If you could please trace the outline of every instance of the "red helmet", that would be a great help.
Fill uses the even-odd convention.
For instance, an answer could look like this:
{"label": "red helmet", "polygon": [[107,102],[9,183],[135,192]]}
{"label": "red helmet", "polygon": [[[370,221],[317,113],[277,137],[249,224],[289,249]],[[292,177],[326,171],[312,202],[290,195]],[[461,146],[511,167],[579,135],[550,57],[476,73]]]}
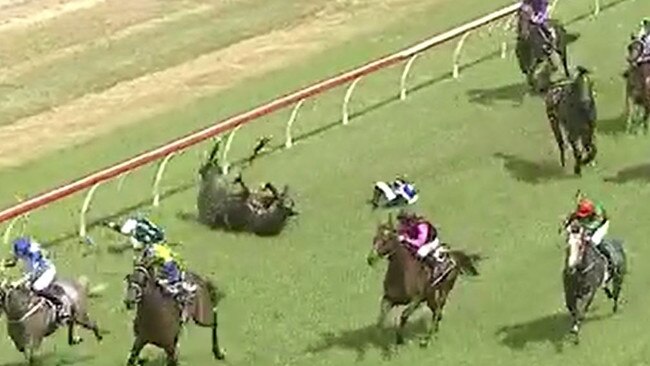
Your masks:
{"label": "red helmet", "polygon": [[594,205],[590,200],[586,199],[581,199],[578,204],[578,207],[576,212],[576,216],[579,218],[584,218],[589,216],[593,214],[595,210],[595,206]]}

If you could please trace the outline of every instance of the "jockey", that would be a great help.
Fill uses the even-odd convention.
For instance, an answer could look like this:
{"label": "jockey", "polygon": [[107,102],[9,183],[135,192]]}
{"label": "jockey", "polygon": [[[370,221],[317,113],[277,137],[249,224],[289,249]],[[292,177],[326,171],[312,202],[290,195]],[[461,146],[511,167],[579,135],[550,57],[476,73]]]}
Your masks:
{"label": "jockey", "polygon": [[113,222],[109,222],[105,225],[121,234],[129,237],[134,249],[139,250],[150,245],[162,242],[165,240],[165,235],[164,230],[156,225],[146,218],[142,217],[131,217],[126,219],[123,224],[119,225]]}
{"label": "jockey", "polygon": [[637,38],[643,45],[643,52],[641,56],[637,62],[637,64],[645,63],[650,61],[650,18],[644,18],[641,24],[641,28],[637,34]]}
{"label": "jockey", "polygon": [[541,30],[548,43],[552,43],[553,35],[551,30],[548,25],[548,21],[550,16],[550,9],[549,5],[548,0],[524,0],[522,4],[522,8],[525,12],[529,14],[529,19],[531,23],[538,26]]}
{"label": "jockey", "polygon": [[438,236],[437,229],[427,220],[419,216],[403,212],[398,215],[398,219],[400,224],[398,230],[399,236],[399,240],[416,250],[416,256],[426,263],[432,265],[426,260],[431,256],[438,262],[444,261],[443,255],[446,250],[441,244]]}
{"label": "jockey", "polygon": [[389,184],[385,182],[378,182],[375,184],[375,188],[381,191],[388,202],[388,204],[393,204],[398,203],[401,198],[408,204],[414,204],[418,199],[418,193],[414,185],[403,178],[398,176],[394,181]]}
{"label": "jockey", "polygon": [[155,271],[158,283],[164,288],[169,291],[171,295],[178,299],[181,303],[185,303],[196,291],[196,286],[185,281],[185,267],[178,254],[173,251],[166,244],[156,243],[146,248],[143,254],[143,264],[147,267],[152,266]]}
{"label": "jockey", "polygon": [[46,256],[39,243],[27,237],[18,237],[13,244],[13,257],[3,262],[4,267],[12,267],[16,266],[19,260],[23,262],[25,275],[13,284],[20,285],[25,283],[29,283],[29,287],[34,293],[47,299],[53,303],[57,310],[57,316],[59,320],[64,320],[70,316],[68,310],[60,297],[58,290],[53,286],[57,273],[55,265]]}
{"label": "jockey", "polygon": [[585,229],[589,235],[591,243],[599,252],[605,256],[610,264],[611,266],[611,257],[604,246],[600,245],[608,232],[610,222],[603,205],[599,203],[595,204],[590,200],[584,197],[579,197],[578,205],[575,211],[571,213],[565,223],[564,228],[573,220],[577,220]]}

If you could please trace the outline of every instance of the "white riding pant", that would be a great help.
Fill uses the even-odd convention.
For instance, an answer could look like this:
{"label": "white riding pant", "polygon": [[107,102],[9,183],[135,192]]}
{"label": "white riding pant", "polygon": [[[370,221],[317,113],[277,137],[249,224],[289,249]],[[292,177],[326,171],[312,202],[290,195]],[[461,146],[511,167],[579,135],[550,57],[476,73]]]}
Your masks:
{"label": "white riding pant", "polygon": [[596,246],[600,245],[606,235],[607,235],[609,227],[609,220],[607,220],[602,226],[595,230],[591,238],[592,243]]}
{"label": "white riding pant", "polygon": [[50,286],[54,282],[56,275],[56,269],[54,265],[52,265],[39,276],[36,280],[32,282],[32,289],[35,291],[40,292],[44,290]]}
{"label": "white riding pant", "polygon": [[397,197],[396,193],[393,190],[386,182],[380,181],[375,183],[375,187],[380,190],[388,201],[392,201],[396,199]]}
{"label": "white riding pant", "polygon": [[416,253],[417,253],[418,257],[423,258],[427,257],[427,256],[433,252],[436,252],[440,247],[440,242],[438,238],[437,238],[432,241],[433,242],[427,243],[425,244],[418,249]]}
{"label": "white riding pant", "polygon": [[395,194],[401,196],[408,204],[412,204],[416,202],[418,199],[418,195],[416,194],[412,197],[409,196],[405,191],[404,187],[400,187]]}

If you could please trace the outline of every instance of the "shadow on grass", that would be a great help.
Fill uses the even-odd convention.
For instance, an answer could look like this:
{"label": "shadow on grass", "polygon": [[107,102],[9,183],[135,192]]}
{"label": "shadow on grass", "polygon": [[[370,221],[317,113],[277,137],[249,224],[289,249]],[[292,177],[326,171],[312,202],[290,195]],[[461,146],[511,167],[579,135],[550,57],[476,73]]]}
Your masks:
{"label": "shadow on grass", "polygon": [[[548,315],[521,323],[502,327],[496,331],[496,336],[501,338],[500,343],[509,348],[518,351],[524,351],[528,344],[550,343],[558,354],[563,352],[568,337],[571,324],[571,319],[568,313],[555,313],[557,314]],[[588,332],[588,327],[584,326],[591,322],[605,319],[611,317],[611,314],[588,317],[583,324],[581,336]]]}
{"label": "shadow on grass", "polygon": [[[366,353],[371,349],[378,349],[384,359],[390,359],[393,355],[395,351],[395,327],[390,327],[378,328],[375,323],[358,329],[348,330],[335,333],[333,332],[326,332],[321,335],[321,340],[315,344],[308,347],[305,352],[312,353],[320,353],[335,349],[340,349],[349,350],[355,352],[357,361],[362,361],[365,357]],[[407,324],[405,334],[406,341],[412,340],[416,335],[426,333],[426,319],[422,319]]]}
{"label": "shadow on grass", "polygon": [[650,182],[650,163],[646,163],[625,168],[618,172],[616,176],[604,178],[605,183],[606,182],[624,184],[633,181],[643,181]]}
{"label": "shadow on grass", "polygon": [[626,118],[625,113],[622,113],[618,116],[607,119],[597,121],[597,127],[596,129],[597,133],[601,133],[607,135],[617,135],[624,134],[626,130]]}
{"label": "shadow on grass", "polygon": [[531,184],[540,184],[552,180],[572,179],[573,176],[566,174],[558,162],[545,161],[541,162],[534,162],[526,160],[510,154],[496,153],[493,156],[502,160],[505,168],[516,180]]}
{"label": "shadow on grass", "polygon": [[[55,365],[59,366],[78,365],[82,365],[89,361],[94,359],[94,356],[61,356],[54,353],[49,353],[37,356],[33,366],[44,366]],[[28,364],[23,360],[22,360],[18,362],[12,362],[1,364],[0,366],[24,366]]]}
{"label": "shadow on grass", "polygon": [[510,102],[518,106],[522,104],[527,95],[531,95],[530,89],[526,83],[515,83],[494,88],[482,89],[472,89],[467,92],[470,102],[486,105],[490,105],[500,101]]}

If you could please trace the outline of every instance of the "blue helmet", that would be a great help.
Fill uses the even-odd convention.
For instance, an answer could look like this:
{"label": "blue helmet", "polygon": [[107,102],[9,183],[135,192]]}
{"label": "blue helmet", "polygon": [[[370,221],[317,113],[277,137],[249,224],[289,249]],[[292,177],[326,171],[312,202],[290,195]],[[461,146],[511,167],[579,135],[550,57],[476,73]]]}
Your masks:
{"label": "blue helmet", "polygon": [[31,245],[31,240],[27,237],[20,237],[16,239],[15,238],[13,247],[14,249],[14,254],[18,256],[24,256],[28,254],[29,253],[29,249]]}

